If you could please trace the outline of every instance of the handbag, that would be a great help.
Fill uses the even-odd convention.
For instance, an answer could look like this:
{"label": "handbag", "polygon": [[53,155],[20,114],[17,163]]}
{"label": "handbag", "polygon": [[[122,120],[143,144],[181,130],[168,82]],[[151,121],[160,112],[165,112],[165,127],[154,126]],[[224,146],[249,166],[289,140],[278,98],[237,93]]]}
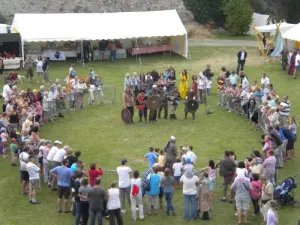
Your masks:
{"label": "handbag", "polygon": [[151,175],[150,176],[149,182],[148,180],[144,188],[144,191],[150,191],[150,187]]}

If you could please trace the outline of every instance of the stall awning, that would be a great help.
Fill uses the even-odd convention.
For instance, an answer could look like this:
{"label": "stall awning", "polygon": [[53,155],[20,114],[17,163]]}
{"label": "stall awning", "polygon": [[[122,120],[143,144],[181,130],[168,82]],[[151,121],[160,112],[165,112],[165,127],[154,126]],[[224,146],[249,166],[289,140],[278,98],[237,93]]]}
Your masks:
{"label": "stall awning", "polygon": [[268,33],[266,32],[275,32],[277,30],[277,26],[279,26],[279,29],[282,34],[284,32],[295,26],[295,24],[291,24],[283,22],[284,23],[277,24],[273,24],[262,26],[255,27],[256,30],[262,33],[264,32]]}
{"label": "stall awning", "polygon": [[21,40],[20,34],[12,33],[7,33],[5,34],[0,34],[0,42],[20,42]]}
{"label": "stall awning", "polygon": [[282,34],[282,37],[287,39],[300,42],[300,23],[296,25],[292,28]]}
{"label": "stall awning", "polygon": [[186,30],[179,17],[176,10],[166,10],[162,11],[132,12],[106,13],[74,13],[52,14],[16,14],[13,21],[12,29],[20,33],[24,42],[62,41],[95,40],[99,40],[103,39],[107,40],[120,39],[126,39],[148,37],[181,36],[186,34]]}

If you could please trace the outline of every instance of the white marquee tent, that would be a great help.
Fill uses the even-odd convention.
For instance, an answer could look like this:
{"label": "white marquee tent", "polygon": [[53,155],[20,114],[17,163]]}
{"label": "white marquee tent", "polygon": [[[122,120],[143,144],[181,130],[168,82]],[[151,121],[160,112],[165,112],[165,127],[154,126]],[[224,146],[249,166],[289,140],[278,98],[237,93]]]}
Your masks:
{"label": "white marquee tent", "polygon": [[300,23],[296,25],[292,28],[282,34],[282,36],[283,38],[295,41],[298,41],[299,43],[300,39]]}
{"label": "white marquee tent", "polygon": [[251,28],[255,27],[267,25],[269,21],[270,17],[271,16],[257,13],[253,13],[252,18],[252,24],[251,22],[249,33],[253,35],[254,33],[253,29]]}
{"label": "white marquee tent", "polygon": [[74,13],[52,14],[16,14],[12,24],[12,30],[21,34],[23,46],[25,42],[44,42],[67,41],[99,40],[128,39],[132,39],[156,37],[170,37],[170,41],[173,46],[174,52],[186,58],[188,57],[188,45],[187,32],[180,18],[175,10],[166,10],[164,11],[130,12],[108,13]]}

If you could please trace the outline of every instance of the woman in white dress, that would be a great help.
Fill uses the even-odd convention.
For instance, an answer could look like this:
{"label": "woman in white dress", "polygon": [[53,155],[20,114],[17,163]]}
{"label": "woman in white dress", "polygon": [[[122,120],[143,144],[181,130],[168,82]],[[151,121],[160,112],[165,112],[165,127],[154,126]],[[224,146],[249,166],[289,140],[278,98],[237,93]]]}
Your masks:
{"label": "woman in white dress", "polygon": [[43,76],[43,68],[42,70],[43,64],[42,58],[43,57],[39,56],[36,61],[36,71],[38,76]]}

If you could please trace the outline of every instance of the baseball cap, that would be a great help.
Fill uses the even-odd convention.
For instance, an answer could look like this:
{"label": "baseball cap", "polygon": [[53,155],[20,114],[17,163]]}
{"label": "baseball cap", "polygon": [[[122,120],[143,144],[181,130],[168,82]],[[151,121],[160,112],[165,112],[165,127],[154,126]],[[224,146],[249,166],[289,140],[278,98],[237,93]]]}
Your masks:
{"label": "baseball cap", "polygon": [[176,140],[175,136],[171,136],[170,140],[171,139],[172,140]]}
{"label": "baseball cap", "polygon": [[63,143],[58,140],[57,140],[53,143],[56,144],[61,144]]}
{"label": "baseball cap", "polygon": [[122,165],[124,165],[128,162],[127,159],[122,159],[121,162]]}
{"label": "baseball cap", "polygon": [[49,140],[45,140],[45,144],[51,143],[51,141]]}

